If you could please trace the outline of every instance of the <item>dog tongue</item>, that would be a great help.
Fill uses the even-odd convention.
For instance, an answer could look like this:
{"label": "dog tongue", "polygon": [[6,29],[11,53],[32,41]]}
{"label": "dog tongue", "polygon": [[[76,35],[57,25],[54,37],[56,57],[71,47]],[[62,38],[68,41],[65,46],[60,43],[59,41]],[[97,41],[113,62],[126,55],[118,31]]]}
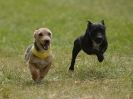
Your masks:
{"label": "dog tongue", "polygon": [[46,44],[42,47],[46,50],[48,50],[48,47],[50,47]]}
{"label": "dog tongue", "polygon": [[50,44],[46,43],[42,45],[44,50],[48,50],[49,46],[49,45]]}

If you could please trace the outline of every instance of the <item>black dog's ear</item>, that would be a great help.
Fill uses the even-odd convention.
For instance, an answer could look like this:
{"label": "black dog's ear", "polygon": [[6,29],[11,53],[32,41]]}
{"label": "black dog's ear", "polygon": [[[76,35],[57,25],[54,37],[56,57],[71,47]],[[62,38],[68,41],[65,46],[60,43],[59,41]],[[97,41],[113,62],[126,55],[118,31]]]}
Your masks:
{"label": "black dog's ear", "polygon": [[104,26],[105,25],[104,20],[101,20],[101,22]]}
{"label": "black dog's ear", "polygon": [[86,21],[88,22],[87,27],[90,28],[92,24],[92,22],[90,21]]}
{"label": "black dog's ear", "polygon": [[88,22],[88,26],[92,25],[92,22],[90,21],[86,21]]}

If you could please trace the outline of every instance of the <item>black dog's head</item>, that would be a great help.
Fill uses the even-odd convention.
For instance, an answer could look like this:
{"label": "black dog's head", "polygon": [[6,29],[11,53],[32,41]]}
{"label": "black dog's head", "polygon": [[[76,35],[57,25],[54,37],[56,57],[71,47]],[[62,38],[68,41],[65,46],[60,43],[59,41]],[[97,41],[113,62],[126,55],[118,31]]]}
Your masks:
{"label": "black dog's head", "polygon": [[104,20],[103,20],[99,23],[93,23],[89,21],[88,22],[86,33],[87,33],[92,41],[98,44],[100,44],[104,41],[105,37],[105,27]]}

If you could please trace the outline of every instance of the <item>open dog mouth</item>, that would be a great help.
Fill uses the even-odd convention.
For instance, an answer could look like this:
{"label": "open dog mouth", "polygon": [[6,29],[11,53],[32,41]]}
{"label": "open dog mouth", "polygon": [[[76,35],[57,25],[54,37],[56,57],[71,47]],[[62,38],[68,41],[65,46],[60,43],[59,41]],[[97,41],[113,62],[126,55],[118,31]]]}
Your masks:
{"label": "open dog mouth", "polygon": [[43,44],[41,44],[44,50],[48,50],[50,43],[50,41],[49,40],[45,40]]}

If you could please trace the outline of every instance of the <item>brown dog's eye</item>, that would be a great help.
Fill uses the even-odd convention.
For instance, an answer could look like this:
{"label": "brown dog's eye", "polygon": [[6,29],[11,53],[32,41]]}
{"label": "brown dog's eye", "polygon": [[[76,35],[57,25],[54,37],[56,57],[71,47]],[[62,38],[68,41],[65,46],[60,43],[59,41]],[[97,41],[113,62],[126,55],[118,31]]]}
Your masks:
{"label": "brown dog's eye", "polygon": [[48,35],[51,36],[51,34],[52,33],[48,32]]}
{"label": "brown dog's eye", "polygon": [[43,36],[43,34],[41,33],[39,33],[39,36]]}

